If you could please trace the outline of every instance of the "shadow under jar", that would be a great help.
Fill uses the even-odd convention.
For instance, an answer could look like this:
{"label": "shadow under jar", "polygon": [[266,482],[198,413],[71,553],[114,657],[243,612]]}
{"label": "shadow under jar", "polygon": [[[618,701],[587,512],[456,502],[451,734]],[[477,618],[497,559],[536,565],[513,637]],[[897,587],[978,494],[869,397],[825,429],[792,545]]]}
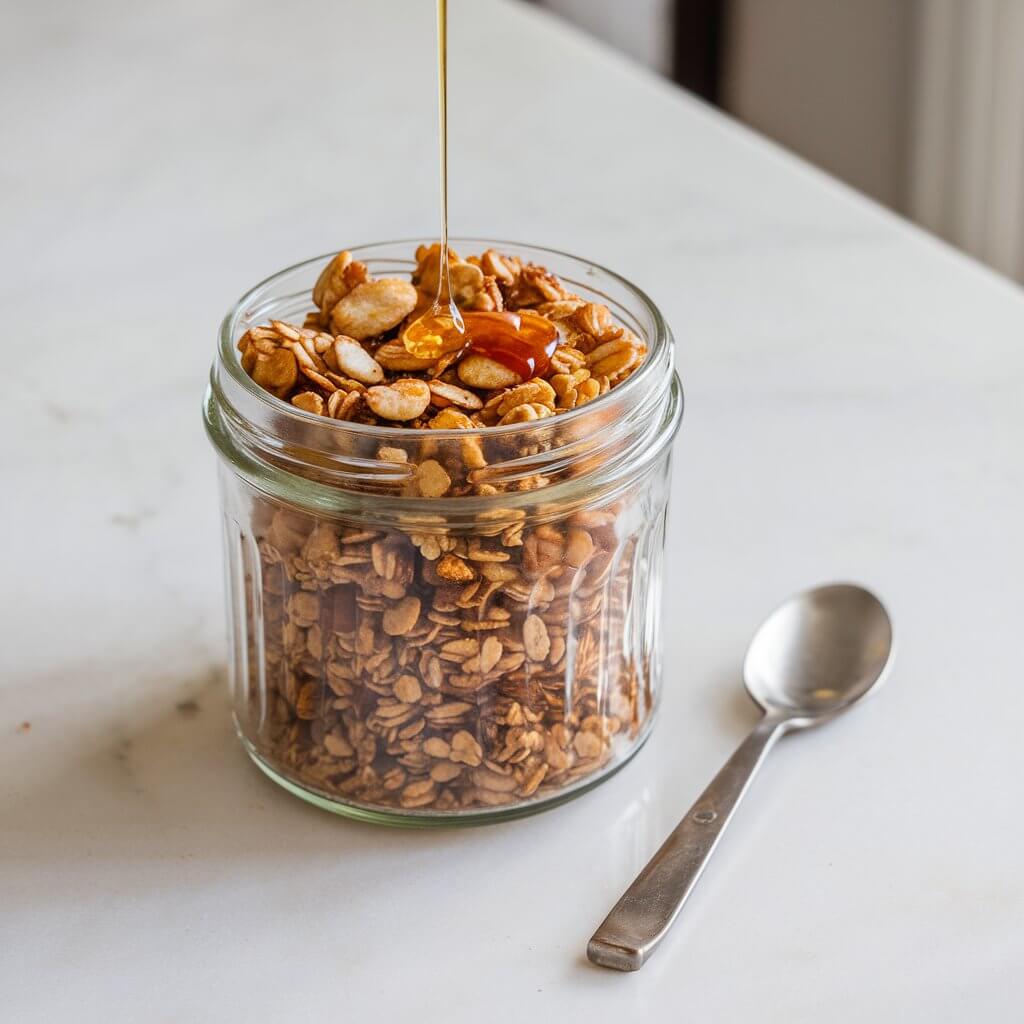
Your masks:
{"label": "shadow under jar", "polygon": [[[218,451],[226,562],[231,686],[237,731],[256,764],[284,787],[323,808],[364,820],[403,825],[467,824],[528,814],[578,794],[621,767],[640,748],[652,725],[660,683],[660,596],[671,443],[680,422],[682,403],[670,332],[653,303],[638,289],[606,269],[559,252],[516,244],[469,240],[546,266],[588,301],[602,302],[648,346],[644,364],[616,389],[574,410],[535,421],[469,430],[423,430],[337,421],[290,406],[257,386],[241,368],[235,343],[248,328],[275,319],[301,323],[326,256],[278,273],[243,296],[223,323],[204,408],[206,428]],[[416,241],[367,245],[350,251],[377,276],[409,276]],[[441,471],[472,494],[425,498],[419,482]]]}

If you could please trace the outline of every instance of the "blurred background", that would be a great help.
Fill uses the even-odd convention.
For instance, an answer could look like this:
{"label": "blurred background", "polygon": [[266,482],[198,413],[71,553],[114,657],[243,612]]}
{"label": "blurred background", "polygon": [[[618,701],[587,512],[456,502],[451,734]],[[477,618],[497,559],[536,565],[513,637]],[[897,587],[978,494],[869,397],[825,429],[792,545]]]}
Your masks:
{"label": "blurred background", "polygon": [[831,173],[1007,275],[1024,282],[1024,0],[524,0],[549,9],[680,84]]}

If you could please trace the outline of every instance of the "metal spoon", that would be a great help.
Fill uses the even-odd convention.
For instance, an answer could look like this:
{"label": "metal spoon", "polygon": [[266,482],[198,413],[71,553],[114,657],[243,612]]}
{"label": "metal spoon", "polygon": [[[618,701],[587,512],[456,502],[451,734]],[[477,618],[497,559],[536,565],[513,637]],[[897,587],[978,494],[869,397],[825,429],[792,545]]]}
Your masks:
{"label": "metal spoon", "polygon": [[824,723],[864,697],[882,681],[892,657],[892,625],[884,606],[872,593],[852,584],[821,586],[793,597],[778,608],[761,626],[750,645],[744,664],[745,686],[752,697],[766,713],[717,775],[588,941],[587,956],[593,963],[622,972],[640,969],[667,933],[696,884],[719,839],[770,747],[785,733]]}

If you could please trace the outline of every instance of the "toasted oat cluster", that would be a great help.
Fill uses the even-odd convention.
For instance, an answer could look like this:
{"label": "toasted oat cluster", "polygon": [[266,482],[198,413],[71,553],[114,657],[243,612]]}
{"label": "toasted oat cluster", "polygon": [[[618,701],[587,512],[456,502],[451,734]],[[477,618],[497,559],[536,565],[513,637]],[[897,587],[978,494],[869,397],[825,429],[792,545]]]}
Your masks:
{"label": "toasted oat cluster", "polygon": [[[472,349],[425,358],[410,352],[403,338],[410,325],[431,308],[438,294],[440,246],[419,246],[411,282],[397,278],[372,279],[366,266],[343,250],[322,271],[311,296],[316,307],[301,327],[280,321],[250,329],[238,342],[243,368],[261,387],[304,410],[336,419],[419,428],[467,429],[522,422],[551,416],[593,400],[628,377],[642,364],[646,351],[643,341],[612,317],[608,307],[587,301],[568,290],[556,275],[543,268],[491,250],[464,260],[449,249],[451,294],[460,310],[472,312],[531,311],[547,319],[558,331],[558,343],[543,374],[526,380],[514,369]],[[450,296],[446,285],[440,295],[446,303]]]}

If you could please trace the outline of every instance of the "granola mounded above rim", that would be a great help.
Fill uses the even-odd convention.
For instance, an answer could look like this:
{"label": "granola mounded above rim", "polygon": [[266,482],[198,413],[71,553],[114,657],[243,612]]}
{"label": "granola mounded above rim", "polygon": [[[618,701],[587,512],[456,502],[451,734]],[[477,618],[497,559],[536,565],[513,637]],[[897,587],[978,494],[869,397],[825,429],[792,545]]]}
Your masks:
{"label": "granola mounded above rim", "polygon": [[[638,568],[661,520],[634,514],[647,482],[609,499],[539,520],[500,507],[454,529],[425,513],[409,528],[302,512],[253,489],[247,499],[255,552],[259,619],[246,619],[248,690],[259,707],[259,727],[242,731],[262,761],[300,784],[341,802],[406,811],[452,813],[545,799],[596,775],[641,737],[652,710],[650,632],[642,618],[649,581]],[[643,365],[647,346],[603,305],[575,295],[553,272],[492,249],[463,260],[451,251],[451,295],[464,313],[529,313],[546,319],[558,333],[548,359],[529,377],[470,345],[426,357],[406,343],[406,333],[438,296],[439,245],[419,246],[411,279],[375,277],[346,250],[330,260],[312,289],[312,310],[301,325],[277,319],[247,330],[237,343],[242,367],[255,383],[280,400],[319,417],[379,427],[374,458],[401,471],[399,493],[418,500],[498,495],[503,491],[542,491],[548,479],[525,471],[507,483],[488,473],[494,443],[501,458],[514,460],[559,444],[527,432],[492,443],[489,428],[548,421],[606,395]],[[414,444],[407,434],[386,435],[395,426],[423,431]],[[465,432],[460,436],[430,440],[435,430]]]}
{"label": "granola mounded above rim", "polygon": [[404,341],[407,330],[440,296],[448,302],[448,288],[438,289],[439,246],[419,246],[411,282],[398,278],[372,278],[365,265],[343,250],[324,268],[312,293],[317,309],[299,326],[277,320],[248,330],[238,342],[243,369],[264,389],[303,410],[341,420],[419,428],[469,429],[531,421],[573,409],[603,395],[639,368],[646,351],[643,341],[614,319],[606,306],[587,301],[568,290],[558,277],[546,269],[491,250],[464,260],[450,249],[451,294],[462,311],[495,313],[529,311],[545,318],[557,331],[558,342],[542,375],[527,379],[500,361],[467,347],[435,357],[421,357]]}

